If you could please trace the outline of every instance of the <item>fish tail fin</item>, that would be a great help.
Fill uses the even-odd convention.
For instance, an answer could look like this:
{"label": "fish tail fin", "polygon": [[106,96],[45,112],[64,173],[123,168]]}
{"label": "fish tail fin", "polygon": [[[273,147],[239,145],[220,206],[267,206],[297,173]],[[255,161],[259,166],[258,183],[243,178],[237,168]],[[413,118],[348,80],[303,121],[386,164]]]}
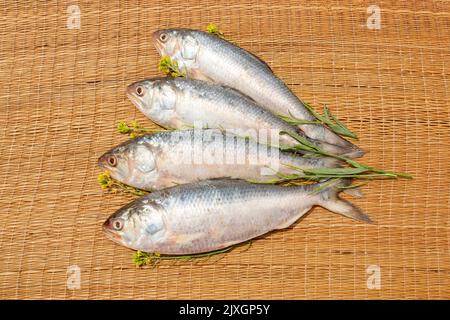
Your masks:
{"label": "fish tail fin", "polygon": [[321,158],[320,159],[320,165],[324,167],[331,168],[338,168],[343,167],[344,163],[344,162],[338,159],[330,157],[323,157]]}
{"label": "fish tail fin", "polygon": [[345,146],[330,143],[321,141],[319,140],[315,140],[314,142],[317,146],[325,151],[335,155],[343,156],[351,159],[358,158],[362,157],[365,153],[364,151],[355,145],[349,143],[349,145]]}
{"label": "fish tail fin", "polygon": [[315,186],[320,190],[318,193],[319,200],[317,204],[335,213],[337,213],[355,220],[370,223],[374,222],[359,208],[346,200],[339,197],[339,193],[351,189],[346,188],[351,185],[351,179],[338,179],[334,180],[328,180]]}
{"label": "fish tail fin", "polygon": [[358,158],[363,156],[366,152],[362,149],[358,147],[358,146],[347,140],[341,136],[333,132],[327,128],[325,128],[324,133],[324,139],[322,139],[328,143],[339,146],[342,149],[343,153],[342,155],[347,157],[350,158]]}
{"label": "fish tail fin", "polygon": [[361,158],[366,152],[362,149],[352,144],[352,147],[348,149],[347,150],[344,154],[343,152],[343,156],[352,159]]}
{"label": "fish tail fin", "polygon": [[353,159],[362,157],[366,152],[351,142],[338,135],[331,131],[327,128],[323,126],[313,125],[302,125],[300,129],[305,133],[308,137],[317,141],[317,145],[326,151],[338,155],[344,156]]}
{"label": "fish tail fin", "polygon": [[357,198],[361,198],[365,195],[359,187],[356,187],[352,188],[348,188],[341,191],[353,197]]}

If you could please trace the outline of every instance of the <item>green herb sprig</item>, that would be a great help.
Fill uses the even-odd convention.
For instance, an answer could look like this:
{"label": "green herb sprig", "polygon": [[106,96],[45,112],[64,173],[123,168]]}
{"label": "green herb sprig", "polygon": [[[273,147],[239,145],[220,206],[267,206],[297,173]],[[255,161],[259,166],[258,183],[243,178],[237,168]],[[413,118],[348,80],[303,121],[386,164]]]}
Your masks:
{"label": "green herb sprig", "polygon": [[407,178],[411,180],[412,176],[406,173],[389,171],[372,167],[342,156],[332,154],[323,150],[309,141],[305,138],[295,133],[284,131],[281,134],[287,134],[299,142],[298,144],[292,147],[288,146],[281,146],[282,150],[307,152],[310,155],[314,155],[335,158],[344,162],[351,166],[351,168],[312,168],[306,169],[295,167],[298,171],[302,172],[304,179],[309,180],[318,181],[322,179],[333,178],[359,178],[363,179],[384,178]]}
{"label": "green herb sprig", "polygon": [[[221,249],[204,253],[188,255],[162,255],[158,253],[148,253],[140,251],[134,252],[133,257],[133,261],[136,267],[139,268],[148,265],[155,267],[161,262],[165,260],[178,261],[190,261],[190,260],[203,258],[208,259],[214,256],[220,255],[230,251],[236,247],[241,245],[235,245]],[[253,245],[251,240],[247,242],[246,246],[242,252],[246,251]]]}
{"label": "green herb sprig", "polygon": [[334,132],[339,135],[349,137],[354,139],[358,139],[357,135],[348,129],[331,111],[327,106],[324,106],[323,115],[313,109],[311,105],[306,102],[302,101],[303,105],[312,113],[317,120],[312,121],[299,119],[295,117],[289,111],[289,115],[280,115],[278,116],[291,125],[319,124],[322,124],[327,126]]}
{"label": "green herb sprig", "polygon": [[206,27],[207,32],[212,34],[222,39],[225,39],[224,33],[220,31],[217,25],[213,23],[209,23],[211,24],[208,24],[207,29]]}
{"label": "green herb sprig", "polygon": [[159,62],[158,69],[168,75],[172,77],[186,77],[186,72],[180,70],[177,61],[173,60],[169,57],[169,56],[166,55],[162,56]]}
{"label": "green herb sprig", "polygon": [[98,175],[97,180],[100,186],[103,190],[107,190],[113,193],[123,192],[137,196],[142,196],[148,193],[148,191],[129,186],[112,178],[109,172],[107,171],[106,171]]}
{"label": "green herb sprig", "polygon": [[122,134],[129,134],[131,138],[134,138],[142,135],[148,133],[158,132],[162,130],[154,129],[150,129],[143,127],[135,120],[133,120],[128,124],[127,122],[123,121],[119,121],[117,125],[117,131]]}

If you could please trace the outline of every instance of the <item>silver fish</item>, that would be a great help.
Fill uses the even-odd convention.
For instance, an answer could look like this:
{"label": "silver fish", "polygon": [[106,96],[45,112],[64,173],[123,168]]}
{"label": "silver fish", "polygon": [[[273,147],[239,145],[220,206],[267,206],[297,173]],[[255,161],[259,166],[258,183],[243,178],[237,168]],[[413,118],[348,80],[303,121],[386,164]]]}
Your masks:
{"label": "silver fish", "polygon": [[[156,48],[162,56],[166,55],[176,62],[181,70],[189,77],[197,79],[213,81],[234,88],[255,100],[259,105],[276,114],[293,115],[297,118],[312,121],[316,119],[293,92],[275,75],[267,64],[256,56],[237,46],[210,33],[187,29],[166,29],[154,32],[153,41]],[[343,150],[340,154],[349,154],[351,158],[361,157],[365,153],[353,144],[334,133],[323,125],[313,124],[306,124],[300,126],[308,137],[340,146]]]}
{"label": "silver fish", "polygon": [[349,202],[338,197],[341,187],[347,187],[351,182],[347,180],[328,181],[318,184],[294,187],[252,184],[241,180],[224,179],[226,180],[212,180],[177,186],[152,193],[138,199],[118,210],[104,223],[103,228],[108,238],[122,245],[136,250],[174,255],[194,254],[216,250],[249,240],[274,230],[287,228],[304,215],[314,206],[321,206],[331,211],[356,220],[370,223],[371,219],[358,208]]}
{"label": "silver fish", "polygon": [[276,178],[278,173],[288,174],[301,173],[290,166],[295,166],[303,169],[325,167],[339,167],[341,162],[333,158],[323,157],[319,158],[305,157],[293,153],[281,151],[277,148],[261,144],[251,139],[228,134],[219,130],[209,129],[200,130],[193,129],[177,131],[162,131],[157,133],[149,134],[127,141],[112,149],[101,156],[98,161],[100,167],[109,171],[112,178],[131,186],[146,190],[160,189],[176,185],[207,179],[228,177],[259,181],[265,181]]}
{"label": "silver fish", "polygon": [[347,156],[340,147],[317,140],[307,138],[301,130],[288,124],[278,117],[259,106],[256,102],[231,88],[209,82],[184,78],[154,78],[135,82],[127,87],[127,96],[141,112],[145,114],[149,119],[166,128],[182,129],[193,128],[238,129],[242,132],[252,132],[257,135],[260,130],[276,130],[278,134],[277,140],[283,145],[290,146],[295,146],[299,142],[287,134],[279,134],[283,132],[290,132],[301,136],[320,148],[332,154]]}

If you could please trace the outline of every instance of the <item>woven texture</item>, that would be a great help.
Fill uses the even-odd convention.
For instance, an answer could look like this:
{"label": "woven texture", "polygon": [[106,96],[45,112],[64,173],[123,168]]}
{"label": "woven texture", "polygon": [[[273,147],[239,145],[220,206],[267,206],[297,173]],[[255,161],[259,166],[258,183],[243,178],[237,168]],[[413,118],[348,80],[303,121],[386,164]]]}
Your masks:
{"label": "woven texture", "polygon": [[[80,2],[81,29],[67,29],[67,8],[73,1],[46,2],[11,1],[4,4],[0,21],[0,97],[0,298],[88,299],[240,298],[296,299],[301,298],[403,298],[450,298],[450,217],[449,213],[450,133],[449,75],[450,1],[377,1],[381,11],[381,30],[370,30],[366,24],[371,1],[259,1],[254,3],[244,0],[228,2],[200,1],[118,1]],[[100,226],[112,212],[133,198],[122,194],[114,195],[103,192],[96,183],[98,155],[126,138],[115,131],[116,121],[137,119],[148,127],[153,126],[127,99],[124,92],[128,83],[157,74],[158,55],[151,42],[151,33],[158,28],[183,26],[204,30],[210,21],[216,23],[230,40],[262,57],[297,94],[317,107],[326,104],[360,136],[359,146],[369,151],[363,160],[370,165],[414,174],[415,180],[375,181],[364,187],[365,198],[353,200],[376,221],[375,225],[360,224],[318,208],[293,227],[259,238],[248,251],[237,249],[218,259],[181,262],[164,262],[156,268],[135,269],[132,260],[132,251],[106,240]],[[369,289],[367,268],[372,265],[379,266],[381,273],[381,288]],[[69,266],[79,266],[82,286],[78,289],[67,288]]]}

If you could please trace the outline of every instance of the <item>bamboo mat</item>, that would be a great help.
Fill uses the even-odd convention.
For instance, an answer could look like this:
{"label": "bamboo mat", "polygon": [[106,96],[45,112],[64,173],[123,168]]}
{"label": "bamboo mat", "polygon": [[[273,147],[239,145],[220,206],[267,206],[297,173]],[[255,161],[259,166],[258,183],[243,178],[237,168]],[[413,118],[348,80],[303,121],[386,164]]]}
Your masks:
{"label": "bamboo mat", "polygon": [[[80,299],[251,298],[286,299],[320,298],[373,299],[450,298],[450,217],[449,213],[450,133],[449,87],[450,83],[450,1],[377,1],[381,14],[381,29],[369,29],[367,9],[374,1],[188,1],[113,1],[65,1],[8,1],[4,3],[0,23],[0,74],[1,78],[0,151],[0,298]],[[159,28],[180,26],[203,29],[211,22],[216,23],[229,39],[262,57],[296,93],[317,107],[326,104],[360,136],[359,145],[370,152],[363,158],[366,163],[413,174],[413,181],[375,181],[364,187],[365,198],[353,200],[376,221],[375,225],[360,224],[318,208],[293,227],[261,238],[246,252],[241,247],[217,259],[181,262],[163,262],[156,268],[135,269],[131,251],[115,244],[102,236],[101,223],[115,210],[131,200],[130,196],[105,194],[97,184],[97,159],[106,149],[126,139],[115,131],[116,121],[137,119],[146,126],[152,126],[125,97],[124,90],[128,83],[157,74],[158,56],[151,42],[151,33]],[[80,29],[67,29],[68,5],[79,4],[81,21]],[[72,267],[80,270],[80,287],[73,287],[74,274]]]}

